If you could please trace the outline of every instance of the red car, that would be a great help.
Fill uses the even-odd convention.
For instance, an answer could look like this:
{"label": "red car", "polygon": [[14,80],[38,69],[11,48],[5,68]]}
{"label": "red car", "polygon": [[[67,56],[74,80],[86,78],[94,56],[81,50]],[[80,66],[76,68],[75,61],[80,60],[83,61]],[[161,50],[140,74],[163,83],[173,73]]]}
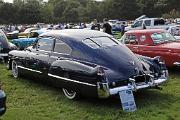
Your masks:
{"label": "red car", "polygon": [[151,57],[160,56],[164,59],[167,66],[170,67],[176,66],[180,66],[180,42],[177,41],[171,34],[164,30],[160,29],[147,29],[145,30],[134,30],[126,32],[122,38],[121,37],[121,42],[122,42],[128,46],[134,53],[139,54],[145,56]]}

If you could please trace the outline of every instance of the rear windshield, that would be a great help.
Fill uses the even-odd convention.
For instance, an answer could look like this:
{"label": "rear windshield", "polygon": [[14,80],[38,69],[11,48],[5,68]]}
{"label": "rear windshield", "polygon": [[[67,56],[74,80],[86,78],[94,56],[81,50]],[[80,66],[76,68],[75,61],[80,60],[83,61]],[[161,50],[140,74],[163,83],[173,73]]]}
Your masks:
{"label": "rear windshield", "polygon": [[176,41],[176,39],[169,33],[164,32],[160,33],[153,33],[151,36],[151,37],[155,44],[160,43],[171,41]]}
{"label": "rear windshield", "polygon": [[115,42],[117,41],[113,38],[107,37],[98,37],[94,38],[88,38],[83,41],[83,43],[90,47],[94,49],[96,49],[100,47],[114,46],[119,44],[117,43],[119,42]]}

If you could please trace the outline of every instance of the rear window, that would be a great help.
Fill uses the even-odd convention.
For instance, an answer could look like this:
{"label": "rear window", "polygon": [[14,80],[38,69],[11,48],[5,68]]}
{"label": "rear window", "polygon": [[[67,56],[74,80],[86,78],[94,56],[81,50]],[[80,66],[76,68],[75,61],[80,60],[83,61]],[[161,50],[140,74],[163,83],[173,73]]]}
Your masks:
{"label": "rear window", "polygon": [[136,35],[132,34],[126,34],[124,38],[124,43],[127,44],[138,44],[138,37],[137,39]]}
{"label": "rear window", "polygon": [[96,49],[100,47],[114,46],[119,44],[112,38],[106,37],[97,37],[95,38],[89,38],[84,40],[83,43],[92,48]]}
{"label": "rear window", "polygon": [[156,19],[154,20],[154,24],[155,26],[160,25],[165,25],[165,21],[162,19]]}

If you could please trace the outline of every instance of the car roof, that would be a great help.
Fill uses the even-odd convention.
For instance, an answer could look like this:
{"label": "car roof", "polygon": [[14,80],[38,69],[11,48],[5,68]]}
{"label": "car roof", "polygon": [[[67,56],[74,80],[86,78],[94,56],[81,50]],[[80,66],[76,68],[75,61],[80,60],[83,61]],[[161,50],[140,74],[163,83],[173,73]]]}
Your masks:
{"label": "car roof", "polygon": [[77,40],[82,40],[86,38],[97,37],[105,36],[109,37],[113,37],[112,36],[106,33],[94,30],[77,29],[76,29],[66,29],[62,30],[52,30],[48,32],[46,32],[40,35],[40,37],[47,36],[58,37],[56,38],[60,37],[64,37],[68,38],[67,37],[71,38],[75,38]]}
{"label": "car roof", "polygon": [[136,34],[141,33],[145,33],[143,34],[148,33],[161,32],[167,32],[163,29],[145,29],[141,30],[131,30],[126,32],[126,34],[134,33],[138,33]]}

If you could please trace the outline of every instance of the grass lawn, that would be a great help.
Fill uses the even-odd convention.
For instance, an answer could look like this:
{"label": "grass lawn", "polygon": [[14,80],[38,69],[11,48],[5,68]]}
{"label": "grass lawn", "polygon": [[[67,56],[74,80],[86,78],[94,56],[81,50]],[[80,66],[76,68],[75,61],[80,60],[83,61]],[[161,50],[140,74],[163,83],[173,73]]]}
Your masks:
{"label": "grass lawn", "polygon": [[135,93],[135,98],[137,106],[138,111],[131,113],[127,113],[123,112],[121,106],[119,98],[114,97],[107,99],[103,100],[84,98],[82,98],[77,101],[68,100],[62,93],[62,91],[53,88],[46,85],[42,85],[31,81],[30,78],[22,79],[14,79],[11,75],[10,71],[6,70],[4,65],[0,64],[0,80],[3,81],[3,87],[7,95],[7,109],[6,113],[0,120],[180,120],[180,70],[170,71],[170,78],[168,82],[163,86],[163,90],[146,90]]}

